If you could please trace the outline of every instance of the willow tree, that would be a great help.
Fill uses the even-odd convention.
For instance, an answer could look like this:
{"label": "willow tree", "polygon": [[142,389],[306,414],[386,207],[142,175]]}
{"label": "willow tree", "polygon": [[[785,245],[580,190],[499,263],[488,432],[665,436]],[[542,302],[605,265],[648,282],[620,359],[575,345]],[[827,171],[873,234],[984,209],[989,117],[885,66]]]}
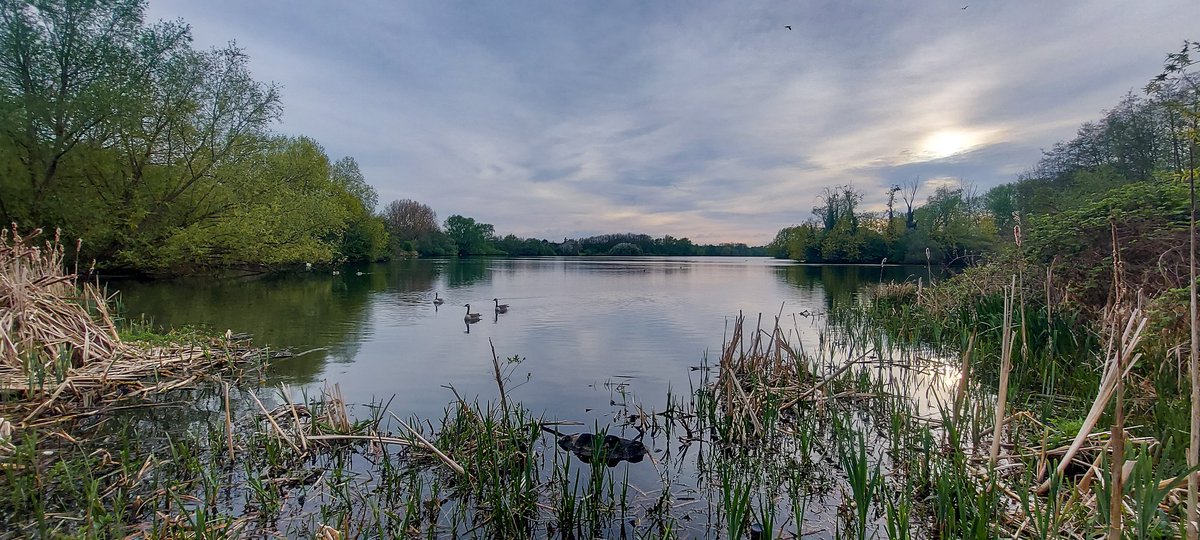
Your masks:
{"label": "willow tree", "polygon": [[63,227],[68,235],[83,237],[90,255],[112,259],[119,250],[127,255],[165,244],[179,229],[214,218],[230,208],[225,202],[241,180],[220,174],[261,153],[267,126],[281,114],[277,87],[257,81],[249,74],[246,55],[234,46],[204,51],[192,49],[188,26],[178,22],[145,23],[143,0],[11,0],[0,3],[0,157],[7,172],[0,180],[0,217],[32,226]]}
{"label": "willow tree", "polygon": [[179,228],[217,218],[234,207],[228,200],[252,198],[264,190],[264,186],[248,185],[239,168],[245,162],[259,161],[268,149],[266,127],[280,115],[278,91],[273,85],[256,82],[248,71],[246,55],[234,46],[206,51],[177,50],[152,73],[152,77],[137,108],[119,122],[114,122],[114,147],[119,150],[121,167],[111,171],[90,167],[81,170],[82,188],[110,206],[113,218],[111,242],[115,245],[134,243],[155,245],[167,240]]}
{"label": "willow tree", "polygon": [[[23,170],[22,180],[5,184],[0,209],[6,219],[23,218],[38,224],[48,210],[45,205],[64,176],[64,163],[85,146],[104,146],[113,140],[113,123],[131,117],[154,70],[173,52],[186,46],[188,29],[176,23],[164,23],[149,28],[143,24],[144,2],[136,0],[63,0],[55,1],[6,1],[0,4],[0,134]],[[12,201],[26,201],[18,206]]]}

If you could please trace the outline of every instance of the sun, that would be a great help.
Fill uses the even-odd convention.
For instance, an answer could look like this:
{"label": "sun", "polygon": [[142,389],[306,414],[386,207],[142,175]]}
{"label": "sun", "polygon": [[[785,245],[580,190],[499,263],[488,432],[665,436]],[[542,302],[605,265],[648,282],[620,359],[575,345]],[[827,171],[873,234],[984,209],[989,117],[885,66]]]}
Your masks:
{"label": "sun", "polygon": [[943,130],[934,133],[925,138],[921,146],[921,155],[930,159],[940,159],[961,153],[972,148],[978,144],[978,137],[970,133],[956,130]]}

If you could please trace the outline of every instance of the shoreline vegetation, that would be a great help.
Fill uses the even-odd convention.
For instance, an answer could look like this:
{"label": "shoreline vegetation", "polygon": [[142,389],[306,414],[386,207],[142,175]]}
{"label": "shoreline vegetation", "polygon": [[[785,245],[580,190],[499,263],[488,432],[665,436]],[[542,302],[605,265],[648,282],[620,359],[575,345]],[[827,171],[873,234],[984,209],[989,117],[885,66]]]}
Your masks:
{"label": "shoreline vegetation", "polygon": [[[5,235],[3,277],[9,337],[32,320],[52,320],[43,336],[99,325],[122,361],[84,355],[82,366],[63,365],[92,347],[66,338],[6,340],[29,374],[49,374],[23,390],[9,388],[0,406],[1,537],[231,537],[275,535],[314,537],[677,537],[790,538],[815,532],[845,538],[1087,538],[1116,529],[1118,537],[1159,538],[1178,536],[1186,491],[1178,440],[1142,421],[1156,409],[1138,375],[1155,357],[1142,338],[1154,332],[1133,294],[1114,302],[1082,362],[1048,378],[1040,369],[1056,363],[1054,347],[1043,347],[1034,315],[1015,276],[1004,286],[997,322],[930,325],[932,301],[964,273],[930,287],[906,283],[881,284],[812,321],[789,315],[732,320],[719,356],[692,369],[689,388],[656,396],[626,395],[607,423],[594,425],[537,416],[509,394],[510,378],[523,359],[492,354],[495,394],[470,398],[449,387],[443,418],[401,418],[387,402],[349,403],[335,383],[314,396],[263,383],[265,353],[229,338],[199,338],[183,345],[115,339],[103,308],[64,271],[65,249],[53,240],[35,248],[32,236]],[[644,444],[647,459],[609,458],[609,440]],[[161,361],[160,350],[202,350],[186,370]],[[115,365],[108,378],[86,375],[89,365]],[[800,333],[818,332],[817,347],[800,347]],[[1078,389],[1053,383],[1083,371]],[[1069,327],[1055,338],[1075,341],[1085,329]],[[586,432],[592,448],[570,448]],[[927,329],[941,327],[951,335],[929,335]],[[894,318],[894,309],[922,309]]]}

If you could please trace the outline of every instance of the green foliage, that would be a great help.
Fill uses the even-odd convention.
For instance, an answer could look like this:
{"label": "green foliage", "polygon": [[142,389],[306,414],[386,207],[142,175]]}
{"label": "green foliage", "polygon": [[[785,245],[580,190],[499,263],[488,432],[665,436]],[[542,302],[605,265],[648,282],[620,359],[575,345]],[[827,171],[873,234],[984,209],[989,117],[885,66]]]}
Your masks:
{"label": "green foliage", "polygon": [[[813,209],[814,219],[807,223],[781,229],[767,249],[771,256],[809,262],[838,263],[879,263],[885,259],[897,263],[916,263],[963,264],[992,248],[996,235],[995,220],[987,213],[983,200],[962,188],[940,187],[928,200],[926,204],[902,216],[855,212],[862,194],[846,186],[827,188],[820,199],[824,204]],[[905,193],[906,197],[915,197],[915,189]]]}
{"label": "green foliage", "polygon": [[1124,277],[1130,285],[1154,294],[1179,285],[1176,271],[1163,272],[1164,268],[1186,266],[1186,255],[1175,248],[1186,244],[1189,205],[1187,186],[1179,182],[1163,179],[1129,184],[1081,200],[1072,209],[1049,215],[1032,216],[1026,229],[1025,251],[1037,262],[1048,263],[1056,259],[1071,262],[1055,267],[1060,281],[1070,284],[1070,294],[1086,305],[1096,306],[1104,304],[1112,283],[1112,244],[1114,231],[1120,247]]}
{"label": "green foliage", "polygon": [[208,50],[193,50],[186,25],[177,22],[148,24],[143,21],[144,2],[137,0],[54,1],[4,3],[0,34],[0,174],[0,219],[49,228],[62,228],[65,236],[83,239],[83,257],[98,259],[101,266],[152,272],[186,272],[224,266],[264,266],[377,259],[385,253],[386,235],[372,214],[377,198],[351,157],[332,164],[322,148],[311,140],[272,136],[266,129],[281,115],[278,88],[252,78],[245,53],[233,46]]}
{"label": "green foliage", "polygon": [[697,245],[687,238],[676,238],[668,234],[660,238],[654,238],[645,234],[623,233],[625,234],[607,234],[588,237],[576,240],[565,240],[559,247],[559,253],[563,255],[610,255],[613,248],[620,244],[631,244],[640,249],[640,253],[629,253],[633,255],[678,256],[764,256],[768,253],[765,247],[753,248],[741,243],[733,243]]}
{"label": "green foliage", "polygon": [[642,251],[636,244],[628,243],[619,243],[609,250],[608,255],[619,256],[634,256],[641,255]]}
{"label": "green foliage", "polygon": [[350,222],[344,232],[340,252],[347,261],[370,262],[386,259],[390,256],[388,235],[382,218],[371,215],[362,215],[357,219]]}
{"label": "green foliage", "polygon": [[[963,187],[952,189],[944,186],[938,188],[925,205],[916,211],[918,229],[927,236],[931,249],[936,248],[940,255],[937,260],[948,262],[966,260],[988,250],[996,234],[994,223],[984,212],[981,199],[968,192]],[[909,257],[909,262],[915,262]]]}
{"label": "green foliage", "polygon": [[552,256],[557,254],[553,245],[547,241],[532,238],[526,239],[522,239],[512,234],[510,234],[497,241],[497,248],[502,251],[511,256]]}
{"label": "green foliage", "polygon": [[477,223],[475,219],[455,214],[446,219],[444,226],[447,235],[457,247],[457,255],[462,256],[499,254],[499,251],[491,244],[495,239],[494,229],[493,225],[484,223]]}

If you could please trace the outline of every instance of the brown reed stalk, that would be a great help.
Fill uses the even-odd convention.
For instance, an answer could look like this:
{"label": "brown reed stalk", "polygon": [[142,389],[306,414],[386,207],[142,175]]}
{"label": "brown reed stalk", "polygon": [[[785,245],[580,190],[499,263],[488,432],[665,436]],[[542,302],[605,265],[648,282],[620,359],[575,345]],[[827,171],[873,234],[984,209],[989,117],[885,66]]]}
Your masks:
{"label": "brown reed stalk", "polygon": [[[1136,308],[1128,317],[1122,330],[1119,315],[1114,313],[1108,315],[1109,340],[1106,349],[1106,360],[1097,395],[1074,440],[1062,457],[1056,469],[1059,474],[1063,474],[1076,454],[1087,440],[1114,393],[1118,379],[1127,376],[1142,355],[1133,351],[1138,347],[1148,319]],[[1038,494],[1044,494],[1050,489],[1050,479],[1046,479],[1037,489]],[[1125,369],[1117,368],[1118,363]]]}
{"label": "brown reed stalk", "polygon": [[1004,293],[1004,305],[1001,347],[1001,367],[992,443],[989,460],[989,468],[994,469],[998,458],[1005,415],[1009,378],[1011,370],[1012,350],[1015,340],[1015,336],[1012,326],[1012,316],[1017,293],[1017,276],[1013,275],[1011,288]]}
{"label": "brown reed stalk", "polygon": [[967,347],[963,353],[959,379],[954,402],[954,408],[952,412],[955,424],[957,425],[964,402],[966,389],[970,375],[971,363],[970,361],[976,338],[976,332],[973,331],[969,338]]}
{"label": "brown reed stalk", "polygon": [[418,443],[433,453],[445,464],[460,475],[465,474],[465,469],[453,459],[444,453],[424,437],[416,430],[407,423],[389,411],[390,415],[415,438]]}
{"label": "brown reed stalk", "polygon": [[52,373],[53,363],[60,358],[70,357],[73,367],[110,359],[115,355],[125,352],[107,310],[107,300],[94,284],[77,285],[76,275],[67,273],[64,248],[57,237],[38,246],[39,229],[22,236],[15,227],[0,232],[0,367],[27,373],[33,368]]}
{"label": "brown reed stalk", "polygon": [[[1115,399],[1113,423],[1110,432],[1110,445],[1112,452],[1111,478],[1109,487],[1110,499],[1108,540],[1120,540],[1123,532],[1123,475],[1125,462],[1124,455],[1124,377],[1117,377],[1113,391]],[[1114,317],[1123,306],[1121,295],[1121,259],[1115,222],[1111,222],[1113,269],[1113,303],[1110,308]],[[1116,355],[1116,373],[1124,373],[1124,355]]]}
{"label": "brown reed stalk", "polygon": [[232,426],[232,415],[230,405],[229,383],[225,382],[223,383],[226,429],[226,439],[228,451],[231,462],[235,459],[235,451]]}
{"label": "brown reed stalk", "polygon": [[289,444],[297,454],[301,453],[301,449],[296,445],[282,428],[274,419],[271,414],[255,394],[254,392],[248,392],[249,396],[253,399],[263,413],[266,419],[275,430],[281,439],[282,439]]}
{"label": "brown reed stalk", "polygon": [[491,348],[495,379],[497,384],[500,397],[502,410],[503,414],[502,417],[507,419],[508,411],[503,375],[495,349],[494,344],[489,337],[489,344]]}

